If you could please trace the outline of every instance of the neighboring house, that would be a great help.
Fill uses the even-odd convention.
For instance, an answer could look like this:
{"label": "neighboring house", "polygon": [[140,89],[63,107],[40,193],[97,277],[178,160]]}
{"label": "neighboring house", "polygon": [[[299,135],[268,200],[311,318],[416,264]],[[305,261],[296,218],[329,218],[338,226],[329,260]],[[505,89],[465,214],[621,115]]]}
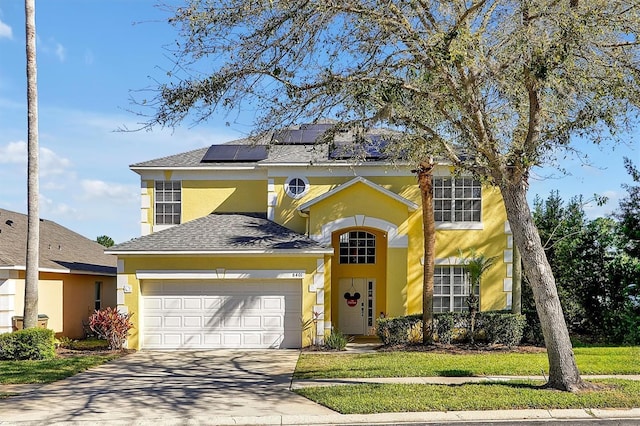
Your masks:
{"label": "neighboring house", "polygon": [[[351,155],[353,135],[341,133],[331,147],[313,144],[326,125],[316,124],[266,134],[254,145],[245,139],[131,165],[131,169],[141,176],[141,237],[113,247],[106,252],[118,255],[118,306],[121,311],[133,313],[134,328],[128,347],[148,349],[242,347],[302,347],[321,339],[333,328],[351,335],[373,335],[377,317],[422,312],[423,240],[420,193],[410,165],[397,166],[386,160],[373,145],[381,137],[369,133],[370,146],[357,158]],[[512,239],[500,193],[467,176],[452,176],[450,167],[442,163],[435,169],[434,192],[437,227],[434,311],[464,310],[467,287],[459,251],[473,248],[487,256],[499,256],[499,262],[484,276],[480,291],[481,310],[510,308]],[[317,319],[316,328],[308,325]]]}
{"label": "neighboring house", "polygon": [[[53,329],[57,334],[73,338],[79,338],[84,336],[83,324],[95,310],[109,306],[116,307],[116,259],[112,256],[104,254],[104,247],[54,222],[40,219],[40,230],[39,295],[38,312],[48,316],[48,328]],[[0,333],[12,331],[14,317],[22,317],[24,306],[24,296],[27,230],[27,215],[0,208]]]}

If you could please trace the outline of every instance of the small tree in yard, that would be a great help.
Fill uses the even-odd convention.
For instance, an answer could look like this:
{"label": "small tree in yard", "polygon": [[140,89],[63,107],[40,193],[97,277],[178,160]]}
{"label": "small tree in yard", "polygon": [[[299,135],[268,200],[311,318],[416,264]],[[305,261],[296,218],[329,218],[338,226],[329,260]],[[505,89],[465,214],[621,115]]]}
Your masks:
{"label": "small tree in yard", "polygon": [[129,330],[133,328],[133,324],[130,320],[132,313],[125,314],[118,311],[114,308],[108,307],[101,310],[97,310],[89,317],[89,327],[98,337],[106,339],[109,343],[111,350],[122,350],[129,334]]}
{"label": "small tree in yard", "polygon": [[470,341],[472,345],[474,343],[475,325],[475,319],[476,315],[479,310],[479,297],[476,293],[478,292],[481,278],[486,272],[493,265],[497,259],[497,257],[487,257],[483,254],[479,254],[473,247],[469,252],[468,256],[463,256],[462,250],[460,252],[460,256],[466,264],[466,274],[468,278],[469,290],[469,294],[466,301],[469,309],[470,327]]}

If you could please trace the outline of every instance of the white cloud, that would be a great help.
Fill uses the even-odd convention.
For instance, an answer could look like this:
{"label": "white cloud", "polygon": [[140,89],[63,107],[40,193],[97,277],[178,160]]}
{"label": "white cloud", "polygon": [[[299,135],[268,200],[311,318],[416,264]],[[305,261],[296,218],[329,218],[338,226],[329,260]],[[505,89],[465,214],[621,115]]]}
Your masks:
{"label": "white cloud", "polygon": [[9,25],[0,20],[0,38],[6,38],[11,39],[13,38],[12,29]]}
{"label": "white cloud", "polygon": [[593,201],[588,203],[584,205],[584,209],[586,216],[590,219],[594,219],[598,217],[604,217],[608,216],[614,212],[617,208],[621,197],[621,193],[617,191],[609,190],[610,191],[605,191],[597,195],[603,196],[607,198],[607,202],[603,205],[599,205]]}
{"label": "white cloud", "polygon": [[16,142],[10,142],[5,146],[0,146],[0,164],[22,164],[26,165],[27,159],[27,146],[26,142],[22,141],[18,141]]}
{"label": "white cloud", "polygon": [[44,53],[48,55],[55,55],[61,63],[66,60],[66,49],[64,45],[63,45],[52,37],[51,36],[48,40],[44,40],[37,36],[37,41],[38,51]]}
{"label": "white cloud", "polygon": [[60,218],[62,217],[71,218],[75,217],[78,213],[76,209],[67,204],[63,202],[57,202],[52,199],[47,197],[41,193],[39,196],[39,203],[41,212],[40,216],[44,218]]}
{"label": "white cloud", "polygon": [[55,52],[56,55],[60,61],[60,62],[64,62],[66,58],[66,51],[65,47],[61,44],[60,43],[56,43]]}
{"label": "white cloud", "polygon": [[106,203],[111,202],[119,202],[138,203],[138,196],[139,190],[138,186],[113,183],[100,180],[94,180],[86,179],[81,181],[82,194],[81,198],[85,200],[99,200]]}
{"label": "white cloud", "polygon": [[[67,173],[72,164],[70,160],[57,154],[51,149],[44,147],[40,147],[39,160],[40,177],[60,176]],[[26,168],[27,162],[27,143],[24,141],[19,141],[15,142],[10,142],[4,146],[0,146],[0,164],[16,164]]]}
{"label": "white cloud", "polygon": [[44,147],[40,147],[40,175],[43,177],[65,174],[71,166],[72,162],[68,159],[60,156],[50,149]]}

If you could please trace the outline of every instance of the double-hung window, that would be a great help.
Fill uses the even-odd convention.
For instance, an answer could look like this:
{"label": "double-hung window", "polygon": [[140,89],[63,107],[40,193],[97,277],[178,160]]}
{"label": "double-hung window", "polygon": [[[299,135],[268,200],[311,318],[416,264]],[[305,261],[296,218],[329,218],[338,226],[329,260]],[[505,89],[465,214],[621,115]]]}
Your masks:
{"label": "double-hung window", "polygon": [[434,177],[433,184],[434,212],[435,222],[481,222],[481,198],[482,194],[480,181],[470,177]]}
{"label": "double-hung window", "polygon": [[[468,310],[467,302],[467,298],[469,294],[469,285],[465,267],[461,265],[450,266],[436,266],[434,276],[434,285],[433,312],[462,312]],[[476,296],[479,296],[479,286],[475,287]]]}
{"label": "double-hung window", "polygon": [[181,181],[155,181],[155,225],[171,225],[180,224],[181,218]]}

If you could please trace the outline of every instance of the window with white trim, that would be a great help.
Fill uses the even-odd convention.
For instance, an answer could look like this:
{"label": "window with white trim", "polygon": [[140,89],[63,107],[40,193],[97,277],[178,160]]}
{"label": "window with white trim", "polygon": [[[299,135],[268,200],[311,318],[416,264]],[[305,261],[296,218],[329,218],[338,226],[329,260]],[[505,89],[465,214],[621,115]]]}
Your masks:
{"label": "window with white trim", "polygon": [[480,180],[469,177],[434,177],[433,182],[434,216],[436,222],[481,222],[481,199],[482,193]]}
{"label": "window with white trim", "polygon": [[94,309],[96,310],[100,310],[102,306],[101,302],[102,296],[102,282],[98,281],[96,281],[94,287]]}
{"label": "window with white trim", "polygon": [[339,258],[340,264],[375,264],[376,250],[376,237],[375,235],[365,231],[349,231],[340,235],[339,239],[340,253],[340,257]]}
{"label": "window with white trim", "polygon": [[180,224],[181,218],[181,181],[155,181],[155,225],[169,225]]}
{"label": "window with white trim", "polygon": [[299,199],[308,192],[309,188],[309,183],[307,179],[303,177],[290,177],[285,184],[285,192],[291,197],[295,199]]}
{"label": "window with white trim", "polygon": [[[449,266],[436,266],[434,274],[434,285],[433,312],[461,312],[468,311],[467,298],[469,294],[469,286],[465,267],[461,265]],[[476,296],[479,296],[479,285],[475,289]]]}

